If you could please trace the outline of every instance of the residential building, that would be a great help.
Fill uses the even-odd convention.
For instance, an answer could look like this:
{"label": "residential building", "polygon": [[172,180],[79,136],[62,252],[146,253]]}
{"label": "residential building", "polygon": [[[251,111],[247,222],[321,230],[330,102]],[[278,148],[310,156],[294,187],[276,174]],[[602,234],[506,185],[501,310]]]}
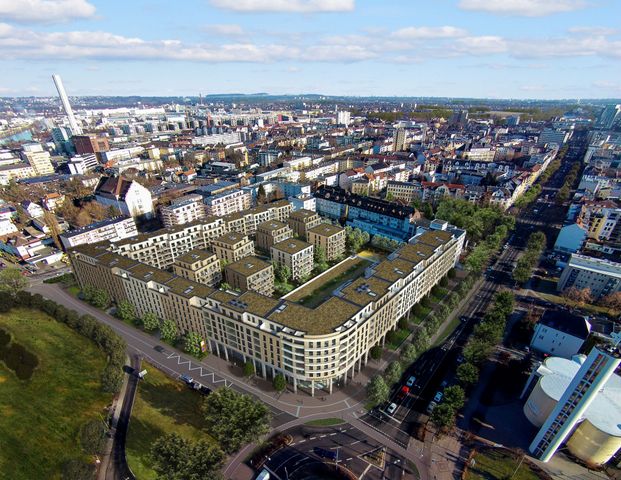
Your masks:
{"label": "residential building", "polygon": [[288,220],[288,224],[292,228],[294,235],[300,238],[306,239],[308,230],[322,223],[321,217],[316,212],[304,209],[301,209],[290,213]]}
{"label": "residential building", "polygon": [[150,218],[153,216],[153,203],[151,194],[149,190],[133,180],[129,180],[122,177],[103,177],[95,190],[95,196],[96,200],[106,206],[113,206],[119,209],[121,213],[127,216]]}
{"label": "residential building", "polygon": [[609,294],[617,292],[621,290],[621,263],[614,262],[609,260],[573,253],[570,258],[560,277],[556,288],[561,292],[571,287],[575,287],[579,289],[589,289],[594,299],[598,299]]}
{"label": "residential building", "polygon": [[0,222],[0,237],[2,237],[13,234],[18,232],[18,230],[15,225],[11,220],[7,219],[1,219]]}
{"label": "residential building", "polygon": [[27,214],[32,218],[43,217],[45,213],[43,208],[38,204],[28,200],[26,200],[21,203],[22,207]]}
{"label": "residential building", "polygon": [[93,223],[87,226],[60,234],[59,237],[64,248],[67,249],[85,244],[92,244],[107,240],[111,242],[115,242],[127,238],[135,237],[138,233],[134,219],[131,217],[117,217]]}
{"label": "residential building", "polygon": [[285,266],[289,268],[292,280],[300,280],[306,278],[311,274],[314,267],[314,246],[301,240],[290,238],[275,244],[271,248],[271,256],[273,263]]}
{"label": "residential building", "polygon": [[250,209],[252,202],[251,194],[238,189],[236,190],[226,191],[215,195],[209,196],[204,199],[205,207],[207,215],[218,216],[224,216],[226,215],[244,211]]}
{"label": "residential building", "polygon": [[591,329],[591,325],[584,316],[576,315],[568,311],[562,310],[546,310],[542,316],[535,325],[530,344],[531,349],[547,354],[570,359],[579,352],[582,346],[590,334]]}
{"label": "residential building", "polygon": [[348,126],[351,122],[351,112],[342,110],[339,110],[337,113],[336,124],[341,125]]}
{"label": "residential building", "polygon": [[[363,276],[344,286],[314,309],[286,298],[273,298],[251,291],[239,293],[216,290],[111,252],[106,244],[80,246],[70,252],[71,263],[80,286],[97,285],[109,292],[116,302],[127,298],[136,308],[137,315],[141,316],[148,311],[176,322],[180,333],[197,332],[206,342],[211,352],[228,360],[252,361],[258,374],[269,379],[281,373],[296,391],[300,387],[307,389],[312,396],[317,389],[332,393],[334,385],[346,385],[366,364],[372,347],[384,344],[387,333],[395,329],[398,323],[455,265],[464,242],[465,232],[445,225],[435,225],[445,230],[430,230],[416,236],[411,243],[401,247],[380,263],[369,267]],[[250,263],[262,261],[252,258]]]}
{"label": "residential building", "polygon": [[314,245],[315,249],[321,247],[324,251],[328,261],[335,260],[339,258],[345,254],[345,248],[346,238],[345,229],[339,226],[335,226],[330,224],[322,223],[307,230],[307,241]]}
{"label": "residential building", "polygon": [[257,227],[259,224],[269,220],[274,220],[286,222],[292,210],[292,206],[290,202],[284,200],[264,205],[260,205],[254,208],[245,211],[227,215],[223,218],[227,231],[235,231],[250,236],[256,234]]}
{"label": "residential building", "polygon": [[388,181],[387,186],[386,197],[389,198],[402,201],[410,205],[418,195],[419,185],[410,182],[406,182]]}
{"label": "residential building", "polygon": [[235,232],[229,232],[215,238],[211,241],[211,246],[218,258],[224,262],[229,263],[235,262],[247,256],[254,255],[254,243],[246,235]]}
{"label": "residential building", "polygon": [[545,129],[540,133],[538,143],[539,145],[552,144],[556,144],[562,146],[566,143],[569,137],[569,133],[563,130]]}
{"label": "residential building", "polygon": [[64,203],[66,196],[57,192],[53,192],[45,195],[41,200],[43,207],[47,210],[53,212],[60,206]]}
{"label": "residential building", "polygon": [[401,128],[397,128],[394,133],[393,142],[393,151],[397,152],[402,151],[404,150],[405,146],[405,129]]}
{"label": "residential building", "polygon": [[85,155],[80,155],[71,157],[68,163],[69,170],[72,175],[82,175],[92,171],[99,165],[99,163],[95,154],[87,154]]}
{"label": "residential building", "polygon": [[571,224],[563,226],[560,230],[554,245],[554,251],[564,253],[577,253],[582,247],[587,237],[587,233],[583,225],[576,223],[571,223]]}
{"label": "residential building", "polygon": [[242,292],[251,290],[269,297],[273,294],[274,288],[274,271],[272,265],[254,256],[249,256],[233,262],[225,266],[225,281],[234,289],[242,290]]}
{"label": "residential building", "polygon": [[173,200],[171,204],[160,208],[160,215],[163,223],[166,228],[178,225],[181,225],[205,219],[207,217],[202,196],[195,194],[183,196]]}
{"label": "residential building", "polygon": [[35,172],[33,168],[30,164],[21,162],[12,164],[0,166],[0,185],[8,185],[11,180],[18,180],[35,176]]}
{"label": "residential building", "polygon": [[293,235],[293,231],[286,223],[275,220],[268,220],[270,221],[263,222],[257,225],[256,234],[256,243],[259,248],[265,251],[270,251],[270,248],[275,244],[292,237]]}
{"label": "residential building", "polygon": [[186,253],[177,257],[172,265],[174,273],[179,276],[193,281],[213,287],[218,285],[222,280],[222,273],[220,261],[214,252],[200,249],[194,249]]}
{"label": "residential building", "polygon": [[79,155],[95,154],[101,152],[106,152],[110,150],[108,138],[104,136],[98,136],[94,134],[87,134],[85,135],[74,135],[72,139],[76,152]]}
{"label": "residential building", "polygon": [[49,152],[40,149],[36,149],[32,151],[24,151],[21,156],[27,161],[32,168],[35,176],[43,176],[53,174],[55,171],[51,161],[51,157]]}

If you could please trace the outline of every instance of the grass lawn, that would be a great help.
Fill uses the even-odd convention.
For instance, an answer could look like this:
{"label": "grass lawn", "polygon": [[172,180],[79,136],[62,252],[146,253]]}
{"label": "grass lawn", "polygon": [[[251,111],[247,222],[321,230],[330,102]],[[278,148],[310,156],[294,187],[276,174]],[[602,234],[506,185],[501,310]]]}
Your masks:
{"label": "grass lawn", "polygon": [[387,347],[392,350],[396,350],[401,345],[411,332],[410,331],[410,330],[409,330],[400,329],[396,330],[396,336],[393,342],[387,343]]}
{"label": "grass lawn", "polygon": [[325,419],[312,420],[310,421],[305,423],[305,425],[312,426],[331,426],[340,425],[346,422],[342,419],[338,418],[327,418]]}
{"label": "grass lawn", "polygon": [[313,308],[317,306],[330,296],[333,290],[339,285],[348,280],[356,278],[361,275],[370,263],[368,260],[357,258],[354,259],[348,258],[332,269],[329,273],[308,282],[287,299],[291,301],[296,301],[308,307]]}
{"label": "grass lawn", "polygon": [[451,321],[444,329],[438,338],[430,348],[432,348],[441,344],[452,334],[461,322],[459,316],[455,316]]}
{"label": "grass lawn", "polygon": [[100,390],[100,375],[106,363],[104,355],[92,342],[40,312],[26,309],[16,309],[0,316],[0,326],[11,333],[14,341],[19,343],[39,358],[39,365],[29,380],[21,381],[0,362],[0,479],[14,480],[49,479],[59,479],[62,465],[65,461],[75,458],[89,459],[82,451],[78,441],[78,433],[82,423],[106,414],[105,407],[111,402],[112,396]]}
{"label": "grass lawn", "polygon": [[153,442],[166,433],[177,433],[182,436],[194,440],[204,439],[212,440],[204,430],[205,424],[200,413],[200,408],[203,397],[200,393],[191,390],[184,384],[168,377],[163,373],[144,361],[141,368],[148,370],[145,379],[140,382],[131,417],[126,446],[126,456],[131,469],[138,479],[143,480],[156,479],[156,473],[150,467],[149,451]]}
{"label": "grass lawn", "polygon": [[[504,451],[500,449],[489,449],[477,452],[473,458],[476,463],[474,467],[469,467],[464,480],[502,480],[511,476],[516,469],[520,460],[519,456],[515,458]],[[540,480],[541,478],[536,472],[531,469],[528,463],[525,460],[513,477],[513,480]]]}

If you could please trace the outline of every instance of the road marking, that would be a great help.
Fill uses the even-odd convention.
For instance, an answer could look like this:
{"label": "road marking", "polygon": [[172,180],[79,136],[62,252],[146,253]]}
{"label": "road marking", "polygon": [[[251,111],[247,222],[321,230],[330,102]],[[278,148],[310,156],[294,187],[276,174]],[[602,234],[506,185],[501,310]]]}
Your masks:
{"label": "road marking", "polygon": [[297,417],[301,416],[300,415],[301,406],[298,406],[296,410],[296,412],[295,416]]}
{"label": "road marking", "polygon": [[349,444],[351,446],[357,444],[361,442],[362,441],[358,440],[356,441],[355,441]]}
{"label": "road marking", "polygon": [[329,434],[329,436],[334,436],[338,434],[336,433],[333,433]]}
{"label": "road marking", "polygon": [[309,440],[314,440],[318,437],[310,437]]}

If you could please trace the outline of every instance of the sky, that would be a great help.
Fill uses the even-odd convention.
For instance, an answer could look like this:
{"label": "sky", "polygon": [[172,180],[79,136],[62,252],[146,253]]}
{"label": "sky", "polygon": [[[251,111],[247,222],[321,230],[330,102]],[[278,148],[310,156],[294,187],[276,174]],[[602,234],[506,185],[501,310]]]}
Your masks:
{"label": "sky", "polygon": [[51,74],[60,73],[69,95],[184,95],[238,93],[302,94],[503,98],[621,98],[621,0],[164,0],[0,0],[0,96],[55,95]]}

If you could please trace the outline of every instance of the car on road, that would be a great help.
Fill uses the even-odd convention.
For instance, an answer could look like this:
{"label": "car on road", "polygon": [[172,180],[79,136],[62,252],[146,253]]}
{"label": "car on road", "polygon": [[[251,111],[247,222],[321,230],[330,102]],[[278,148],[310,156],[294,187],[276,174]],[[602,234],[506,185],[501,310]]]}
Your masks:
{"label": "car on road", "polygon": [[329,450],[319,447],[314,447],[313,452],[320,457],[329,459],[330,460],[336,460],[337,456],[337,455],[336,451]]}
{"label": "car on road", "polygon": [[460,317],[460,321],[462,322],[466,322],[468,319],[468,317],[464,315]]}
{"label": "car on road", "polygon": [[416,377],[414,376],[410,376],[407,381],[406,384],[406,386],[411,387],[413,387],[416,381]]}
{"label": "car on road", "polygon": [[154,350],[160,353],[163,353],[165,349],[164,348],[164,347],[160,345],[156,345],[155,347],[154,345]]}
{"label": "car on road", "polygon": [[212,393],[212,390],[209,388],[203,385],[201,385],[198,391],[204,395],[208,395]]}
{"label": "car on road", "polygon": [[389,415],[393,415],[396,411],[397,409],[397,405],[396,403],[392,403],[387,407],[386,411]]}
{"label": "car on road", "polygon": [[182,381],[189,385],[191,385],[193,382],[193,378],[187,375],[182,375],[178,378]]}
{"label": "car on road", "polygon": [[436,402],[440,402],[441,401],[443,397],[443,393],[441,391],[437,391],[434,397],[434,401]]}
{"label": "car on road", "polygon": [[402,400],[404,398],[409,394],[410,390],[410,387],[403,385],[397,394],[397,396],[396,396],[398,400]]}
{"label": "car on road", "polygon": [[443,380],[440,385],[440,388],[444,388],[448,385],[448,381],[447,380]]}
{"label": "car on road", "polygon": [[465,359],[464,359],[463,355],[459,355],[456,360],[458,364],[459,364],[463,363]]}
{"label": "car on road", "polygon": [[431,414],[437,405],[437,402],[433,401],[431,401],[428,406],[426,410],[426,412],[429,416]]}

